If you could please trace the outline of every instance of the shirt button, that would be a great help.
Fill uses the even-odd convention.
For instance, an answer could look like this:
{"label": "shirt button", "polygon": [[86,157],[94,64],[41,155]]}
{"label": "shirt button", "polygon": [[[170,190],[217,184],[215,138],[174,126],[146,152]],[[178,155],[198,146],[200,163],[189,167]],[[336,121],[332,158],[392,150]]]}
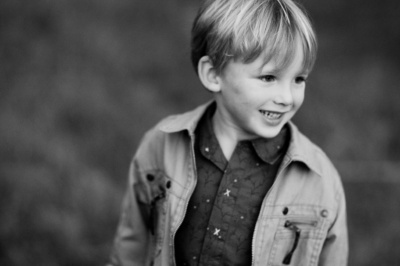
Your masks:
{"label": "shirt button", "polygon": [[283,211],[281,212],[285,215],[287,215],[289,211],[288,207],[284,207]]}
{"label": "shirt button", "polygon": [[328,216],[328,211],[325,209],[320,212],[322,213],[320,213],[323,218],[329,217]]}
{"label": "shirt button", "polygon": [[209,152],[209,147],[205,147],[205,151],[208,152]]}
{"label": "shirt button", "polygon": [[148,175],[146,177],[148,181],[153,181],[155,179],[154,175],[150,174],[146,174]]}

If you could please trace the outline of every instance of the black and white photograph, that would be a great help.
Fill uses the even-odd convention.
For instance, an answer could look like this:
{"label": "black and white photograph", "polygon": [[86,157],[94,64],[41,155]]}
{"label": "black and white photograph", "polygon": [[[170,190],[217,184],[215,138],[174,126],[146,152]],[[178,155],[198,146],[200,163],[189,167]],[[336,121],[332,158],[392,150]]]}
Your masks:
{"label": "black and white photograph", "polygon": [[392,0],[133,0],[0,0],[0,266],[284,266],[400,266],[400,2]]}

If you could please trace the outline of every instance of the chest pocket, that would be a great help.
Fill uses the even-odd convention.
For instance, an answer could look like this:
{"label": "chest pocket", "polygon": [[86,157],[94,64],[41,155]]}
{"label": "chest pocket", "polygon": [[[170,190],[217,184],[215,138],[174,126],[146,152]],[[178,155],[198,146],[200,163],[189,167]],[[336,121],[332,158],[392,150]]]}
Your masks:
{"label": "chest pocket", "polygon": [[268,265],[276,266],[281,265],[308,266],[317,265],[319,256],[320,253],[327,234],[328,229],[331,223],[329,210],[318,206],[288,206],[283,208],[283,214],[278,219],[278,223]]}
{"label": "chest pocket", "polygon": [[150,170],[142,173],[144,177],[141,182],[137,185],[136,189],[139,196],[139,203],[143,209],[142,214],[148,226],[150,233],[151,233],[152,243],[154,250],[152,257],[155,258],[160,255],[165,233],[165,226],[168,209],[168,204],[169,192],[171,185],[171,180],[165,175],[163,171],[157,170]]}

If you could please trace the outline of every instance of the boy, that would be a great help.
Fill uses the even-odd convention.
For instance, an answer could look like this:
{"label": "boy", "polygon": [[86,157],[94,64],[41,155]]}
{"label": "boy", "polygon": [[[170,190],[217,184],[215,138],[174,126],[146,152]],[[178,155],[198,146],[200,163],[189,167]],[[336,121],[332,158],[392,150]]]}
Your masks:
{"label": "boy", "polygon": [[194,23],[192,33],[192,61],[202,84],[213,93],[214,101],[185,114],[166,118],[146,134],[132,162],[127,192],[110,265],[305,265],[346,265],[348,246],[344,192],[338,173],[324,153],[299,132],[290,120],[301,106],[304,98],[305,83],[316,57],[316,41],[311,24],[302,10],[290,0],[212,0],[204,2]]}

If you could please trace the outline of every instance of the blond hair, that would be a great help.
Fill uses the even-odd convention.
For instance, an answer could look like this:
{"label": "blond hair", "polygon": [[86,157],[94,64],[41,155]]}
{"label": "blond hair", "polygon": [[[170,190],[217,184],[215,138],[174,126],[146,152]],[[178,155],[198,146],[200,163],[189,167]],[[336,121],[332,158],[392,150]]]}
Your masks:
{"label": "blond hair", "polygon": [[224,68],[229,60],[241,60],[246,63],[250,63],[263,53],[267,62],[272,59],[276,60],[280,68],[284,68],[291,62],[296,50],[296,38],[300,38],[304,54],[303,68],[311,71],[316,58],[317,48],[317,43],[314,31],[310,21],[304,10],[297,4],[290,0],[205,0],[193,24],[191,46],[191,53],[192,63],[196,70],[200,58],[206,55],[210,57],[215,69],[219,72]]}

